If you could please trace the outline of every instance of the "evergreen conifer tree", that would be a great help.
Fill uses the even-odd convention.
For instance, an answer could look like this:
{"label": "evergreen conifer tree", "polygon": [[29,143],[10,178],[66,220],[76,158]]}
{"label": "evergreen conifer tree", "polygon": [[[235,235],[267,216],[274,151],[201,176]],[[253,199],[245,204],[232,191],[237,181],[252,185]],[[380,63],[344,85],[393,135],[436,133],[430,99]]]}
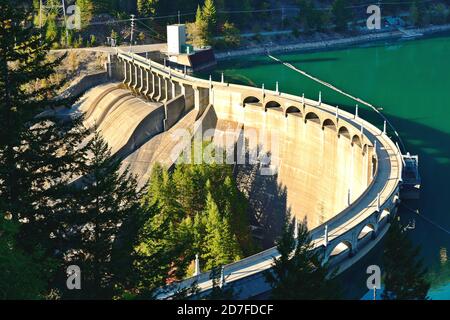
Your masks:
{"label": "evergreen conifer tree", "polygon": [[220,215],[219,210],[210,193],[209,193],[207,197],[205,213],[207,217],[206,225],[205,248],[206,253],[202,256],[205,261],[205,268],[210,269],[222,265],[224,265],[237,260],[241,257],[240,249],[235,236],[231,231],[231,229],[228,218]]}
{"label": "evergreen conifer tree", "polygon": [[351,9],[348,8],[349,4],[350,3],[346,0],[336,0],[333,2],[332,9],[333,21],[335,25],[336,30],[340,31],[344,31],[348,28],[347,26],[352,16],[352,14]]}
{"label": "evergreen conifer tree", "polygon": [[76,4],[78,7],[80,11],[81,26],[83,29],[87,27],[90,23],[93,17],[94,11],[94,4],[92,0],[76,0]]}
{"label": "evergreen conifer tree", "polygon": [[11,214],[14,222],[19,223],[16,237],[18,250],[23,250],[28,254],[43,250],[41,265],[45,265],[47,259],[57,252],[57,236],[60,217],[56,215],[61,197],[64,192],[64,184],[79,172],[79,156],[81,151],[77,149],[85,134],[80,119],[63,123],[53,116],[51,110],[55,107],[73,104],[74,99],[54,99],[63,82],[52,82],[45,86],[40,83],[50,78],[65,55],[53,60],[46,58],[51,43],[45,41],[31,23],[32,14],[8,0],[1,0],[0,6],[0,146],[0,209]]}
{"label": "evergreen conifer tree", "polygon": [[65,253],[72,258],[70,262],[79,266],[83,273],[83,285],[85,289],[79,292],[84,298],[109,299],[115,295],[115,289],[121,285],[120,280],[116,278],[117,265],[121,265],[121,259],[126,259],[129,252],[121,252],[115,249],[119,242],[121,227],[132,215],[139,214],[139,195],[136,191],[137,185],[136,180],[129,174],[128,170],[121,171],[120,161],[111,156],[110,149],[96,129],[92,138],[87,145],[84,165],[83,163],[81,178],[74,182],[72,193],[66,201],[68,213],[71,218],[71,222],[68,226],[67,234],[74,234],[70,242],[70,252]]}
{"label": "evergreen conifer tree", "polygon": [[322,264],[322,260],[318,252],[312,250],[313,246],[305,222],[298,224],[298,237],[294,240],[294,223],[288,222],[282,235],[277,243],[277,247],[280,254],[279,258],[274,258],[274,264],[273,268],[265,273],[266,280],[272,286],[272,298],[277,299],[308,300],[335,299],[339,297],[339,289],[334,279],[335,272],[331,272],[327,264]]}
{"label": "evergreen conifer tree", "polygon": [[208,42],[211,43],[212,39],[216,32],[217,26],[217,13],[216,8],[214,2],[214,0],[205,0],[205,3],[202,12],[202,17],[206,24],[207,36]]}
{"label": "evergreen conifer tree", "polygon": [[414,247],[398,221],[394,221],[391,225],[385,239],[383,260],[384,266],[384,289],[381,297],[386,300],[422,300],[427,299],[427,295],[430,285],[426,278],[427,272],[423,265],[423,262],[419,259],[420,251],[420,247]]}

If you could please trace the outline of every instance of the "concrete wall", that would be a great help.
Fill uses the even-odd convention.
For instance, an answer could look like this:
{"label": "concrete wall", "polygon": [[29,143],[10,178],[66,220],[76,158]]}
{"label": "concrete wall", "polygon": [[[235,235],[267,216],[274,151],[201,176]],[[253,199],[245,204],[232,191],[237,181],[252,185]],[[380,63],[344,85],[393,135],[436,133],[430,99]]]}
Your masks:
{"label": "concrete wall", "polygon": [[88,127],[95,125],[109,145],[111,152],[119,157],[124,157],[134,151],[154,136],[164,131],[165,109],[162,103],[148,102],[139,97],[134,96],[126,89],[122,89],[120,85],[116,83],[112,83],[97,87],[86,93],[85,98],[80,107],[80,111],[86,113],[85,123]]}
{"label": "concrete wall", "polygon": [[103,71],[98,73],[86,75],[83,76],[75,82],[70,84],[69,88],[62,93],[61,96],[62,98],[73,97],[79,96],[89,89],[99,85],[108,81],[108,75],[106,71]]}
{"label": "concrete wall", "polygon": [[165,115],[164,126],[165,130],[167,130],[173,126],[181,117],[185,112],[185,100],[183,95],[178,95],[178,96],[173,99],[172,99],[165,103],[164,107],[165,109]]}
{"label": "concrete wall", "polygon": [[352,143],[351,139],[343,135],[338,136],[336,127],[322,126],[323,120],[315,122],[310,120],[305,123],[305,119],[301,114],[293,113],[285,114],[283,108],[266,108],[260,103],[241,105],[245,97],[242,93],[222,88],[214,88],[213,93],[213,103],[215,112],[219,120],[244,124],[245,132],[257,132],[258,144],[263,143],[263,150],[273,154],[272,162],[278,161],[279,165],[277,180],[279,185],[287,189],[287,206],[295,216],[301,220],[307,219],[309,228],[316,227],[348,207],[350,194],[350,202],[354,201],[361,195],[371,182],[371,153],[367,145],[365,148],[367,152],[363,153],[363,145]]}

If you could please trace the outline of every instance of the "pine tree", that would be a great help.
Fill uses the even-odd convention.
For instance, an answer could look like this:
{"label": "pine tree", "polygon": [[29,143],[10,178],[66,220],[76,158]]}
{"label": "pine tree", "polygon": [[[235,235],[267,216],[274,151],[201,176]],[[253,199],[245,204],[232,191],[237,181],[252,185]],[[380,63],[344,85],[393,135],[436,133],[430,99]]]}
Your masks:
{"label": "pine tree", "polygon": [[196,15],[195,26],[194,42],[194,46],[199,47],[204,47],[208,45],[209,45],[208,30],[208,25],[201,9],[200,6],[198,6]]}
{"label": "pine tree", "polygon": [[[86,148],[81,146],[88,133],[87,129],[83,125],[83,119],[79,118],[64,122],[59,121],[50,116],[40,116],[29,122],[34,124],[21,134],[22,140],[20,148],[23,152],[18,152],[15,158],[19,169],[17,173],[18,186],[22,191],[18,200],[17,217],[28,222],[22,224],[18,237],[22,246],[28,251],[32,252],[35,245],[39,244],[47,249],[48,254],[58,249],[58,231],[65,222],[65,217],[62,213],[65,203],[61,200],[71,193],[68,183],[82,173],[83,157]],[[54,234],[51,240],[50,234]]]}
{"label": "pine tree", "polygon": [[227,217],[222,217],[219,212],[219,210],[210,193],[208,194],[206,204],[205,215],[207,215],[205,245],[205,253],[202,258],[205,260],[205,268],[208,270],[218,266],[227,264],[240,259],[241,255],[240,249],[236,238],[233,234]]}
{"label": "pine tree", "polygon": [[336,299],[339,295],[339,289],[333,278],[335,273],[330,271],[326,264],[322,264],[322,260],[318,252],[312,250],[313,247],[309,233],[305,222],[298,225],[298,237],[294,240],[294,223],[288,222],[281,237],[277,242],[277,248],[280,256],[274,259],[273,267],[265,273],[266,281],[272,286],[272,298],[277,299],[310,300],[321,299]]}
{"label": "pine tree", "polygon": [[423,26],[424,14],[425,9],[423,4],[422,1],[415,0],[412,4],[410,8],[410,17],[411,23],[415,26]]}
{"label": "pine tree", "polygon": [[139,15],[144,16],[151,15],[155,15],[158,5],[159,0],[137,0],[137,8]]}
{"label": "pine tree", "polygon": [[[218,205],[219,209],[229,221],[231,228],[235,234],[240,247],[245,255],[256,253],[257,249],[252,238],[249,228],[248,207],[248,201],[242,193],[237,189],[236,182],[232,176],[232,172],[228,172],[222,185],[214,190],[211,190]],[[222,173],[225,170],[221,170]]]}
{"label": "pine tree", "polygon": [[[60,197],[64,192],[64,184],[79,172],[79,155],[77,147],[82,140],[84,135],[80,120],[64,123],[52,116],[51,108],[63,105],[72,105],[75,98],[70,100],[54,99],[63,82],[40,86],[40,83],[50,78],[65,55],[55,60],[45,58],[51,44],[43,40],[40,34],[26,22],[32,20],[32,14],[17,6],[11,1],[0,1],[0,8],[0,137],[0,195],[1,211],[10,213],[15,223],[20,221],[17,237],[17,246],[29,254],[43,249],[45,254],[41,256],[43,265],[49,254],[54,254],[57,246],[55,239],[50,237],[58,232],[59,218],[56,213]],[[36,117],[46,109],[46,113]]]}
{"label": "pine tree", "polygon": [[[113,297],[116,288],[121,286],[120,279],[116,279],[117,266],[129,253],[115,250],[116,246],[121,244],[116,241],[120,235],[121,227],[132,215],[139,213],[139,195],[136,191],[137,185],[136,181],[127,170],[120,172],[120,161],[111,156],[110,150],[107,144],[96,130],[86,149],[85,162],[82,168],[81,178],[74,182],[73,190],[70,199],[66,199],[68,214],[72,218],[65,233],[69,235],[71,231],[75,230],[74,236],[70,240],[70,251],[66,254],[71,257],[70,262],[79,266],[83,273],[83,290],[74,294],[81,294],[84,298],[109,299]],[[71,293],[66,293],[69,297]]]}
{"label": "pine tree", "polygon": [[80,11],[80,16],[82,29],[86,28],[90,23],[93,17],[94,11],[94,5],[92,0],[76,0],[76,4],[78,7]]}
{"label": "pine tree", "polygon": [[348,26],[348,22],[350,21],[351,17],[352,16],[351,11],[348,7],[348,1],[346,0],[336,0],[333,2],[332,9],[333,21],[335,24],[335,28],[339,31],[343,31],[347,30]]}
{"label": "pine tree", "polygon": [[212,39],[216,32],[217,26],[217,13],[216,8],[214,2],[214,0],[205,0],[205,3],[202,12],[202,17],[206,24],[207,36],[208,42],[211,43]]}
{"label": "pine tree", "polygon": [[[166,217],[162,217],[160,213],[161,206],[156,202],[151,205],[146,203],[140,211],[140,215],[133,216],[132,220],[134,227],[128,228],[125,237],[131,246],[132,251],[124,250],[130,253],[130,263],[124,265],[125,274],[124,278],[127,280],[128,284],[123,286],[127,291],[133,293],[134,297],[149,298],[153,298],[158,289],[166,285],[172,280],[180,278],[184,275],[188,262],[184,254],[188,248],[192,243],[190,238],[185,238],[186,233],[182,231],[177,234],[173,234],[174,230],[170,220]],[[188,222],[182,225],[179,229],[185,231],[189,226]]]}
{"label": "pine tree", "polygon": [[48,278],[52,273],[50,269],[54,267],[51,260],[47,260],[45,264],[41,263],[43,251],[36,251],[31,254],[24,252],[17,244],[15,238],[19,230],[19,224],[9,219],[13,218],[0,215],[0,300],[19,299],[41,299],[44,297],[47,287]]}
{"label": "pine tree", "polygon": [[193,217],[195,214],[203,211],[205,205],[206,195],[205,187],[206,181],[205,173],[202,171],[205,169],[203,165],[187,164],[181,164],[176,167],[173,176],[173,181],[178,194],[177,195],[180,204],[185,212],[189,215]]}
{"label": "pine tree", "polygon": [[236,28],[235,25],[226,21],[223,26],[224,41],[227,46],[228,47],[232,48],[234,47],[238,47],[240,43],[240,33],[239,29]]}
{"label": "pine tree", "polygon": [[427,299],[427,295],[430,285],[426,278],[427,271],[423,266],[423,262],[419,259],[420,251],[420,247],[414,247],[398,221],[394,221],[391,225],[389,230],[385,238],[385,244],[383,260],[384,266],[384,289],[381,297],[386,300],[422,300]]}
{"label": "pine tree", "polygon": [[139,296],[150,297],[154,294],[154,290],[172,281],[183,277],[191,260],[193,255],[192,222],[189,217],[183,219],[184,214],[177,200],[176,189],[168,172],[157,164],[152,170],[148,191],[143,200],[142,205],[145,217],[138,231],[133,253],[134,259],[133,267],[138,277],[135,287]]}
{"label": "pine tree", "polygon": [[49,42],[54,43],[57,41],[58,37],[58,28],[56,22],[56,16],[54,15],[50,15],[47,17],[46,26],[46,40]]}
{"label": "pine tree", "polygon": [[51,101],[61,83],[43,87],[37,87],[36,83],[49,78],[55,72],[55,68],[66,56],[50,61],[46,59],[46,54],[50,48],[50,44],[42,41],[40,34],[29,25],[25,24],[32,18],[31,13],[17,7],[13,1],[1,1],[0,6],[0,96],[0,152],[1,156],[0,193],[4,204],[10,208],[6,211],[16,213],[21,191],[17,184],[19,183],[18,176],[19,168],[15,165],[22,141],[22,134],[27,128],[27,124],[40,112],[46,107],[52,107],[66,103],[63,101]]}

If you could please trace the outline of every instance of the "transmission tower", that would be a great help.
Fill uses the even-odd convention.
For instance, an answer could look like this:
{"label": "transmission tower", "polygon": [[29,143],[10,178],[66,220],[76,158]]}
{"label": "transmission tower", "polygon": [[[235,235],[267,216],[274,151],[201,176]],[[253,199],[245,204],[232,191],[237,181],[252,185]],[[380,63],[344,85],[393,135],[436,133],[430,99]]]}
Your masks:
{"label": "transmission tower", "polygon": [[68,42],[68,30],[67,26],[66,7],[65,0],[61,0],[59,4],[59,0],[40,0],[39,11],[39,26],[42,30],[43,24],[43,15],[45,14],[52,13],[56,13],[57,17],[62,15],[63,19],[65,28],[66,38],[66,45]]}

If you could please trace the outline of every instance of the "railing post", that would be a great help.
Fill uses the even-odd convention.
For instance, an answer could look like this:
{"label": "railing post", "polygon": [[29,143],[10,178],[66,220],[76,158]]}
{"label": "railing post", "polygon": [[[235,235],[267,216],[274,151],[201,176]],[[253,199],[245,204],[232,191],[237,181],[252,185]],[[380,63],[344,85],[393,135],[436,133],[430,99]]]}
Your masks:
{"label": "railing post", "polygon": [[380,212],[380,208],[381,206],[380,201],[381,203],[381,197],[379,192],[377,195],[377,211]]}
{"label": "railing post", "polygon": [[294,235],[293,235],[295,240],[299,239],[298,238],[299,232],[297,219],[295,216],[294,221]]}
{"label": "railing post", "polygon": [[224,287],[225,283],[224,270],[224,266],[222,266],[221,269],[220,280],[219,287],[222,288]]}
{"label": "railing post", "polygon": [[195,268],[194,275],[197,276],[201,273],[200,265],[199,256],[200,255],[196,254],[195,259]]}

